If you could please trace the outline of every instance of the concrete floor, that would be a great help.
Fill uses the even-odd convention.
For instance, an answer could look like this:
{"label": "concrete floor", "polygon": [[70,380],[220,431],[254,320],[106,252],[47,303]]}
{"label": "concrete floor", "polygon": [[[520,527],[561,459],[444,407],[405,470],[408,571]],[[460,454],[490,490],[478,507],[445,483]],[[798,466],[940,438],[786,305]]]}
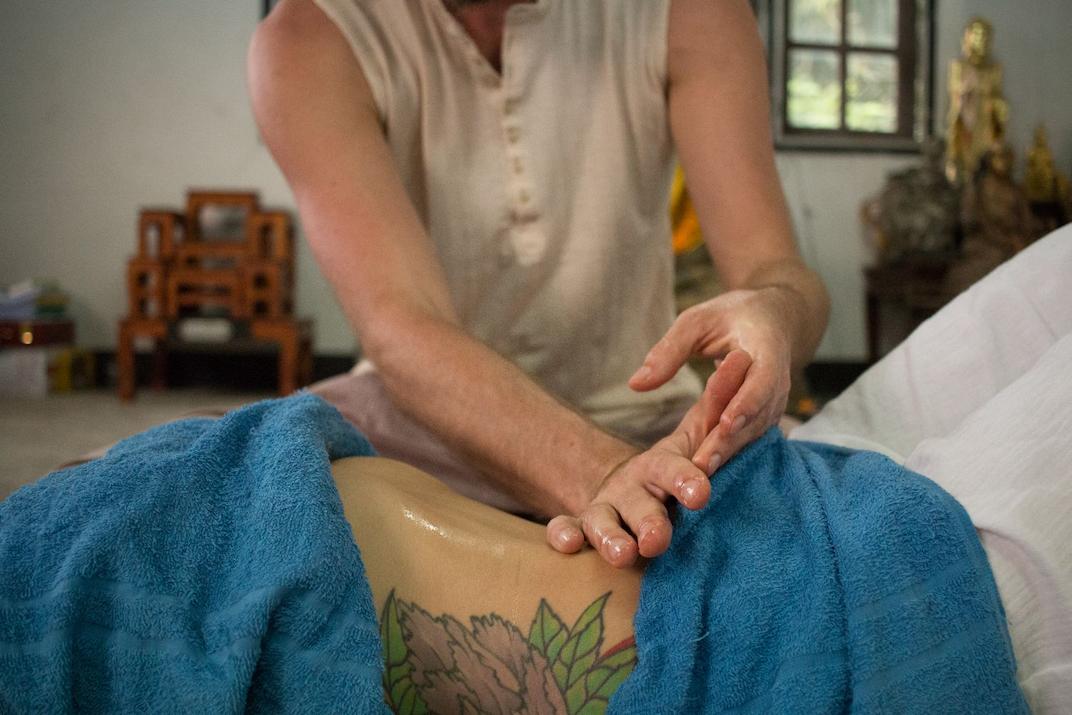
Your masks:
{"label": "concrete floor", "polygon": [[120,402],[113,391],[78,391],[39,399],[0,397],[0,501],[20,486],[35,480],[65,462],[161,423],[173,420],[195,410],[218,408],[224,410],[272,396],[258,393],[232,393],[203,389],[182,389],[159,392],[143,389],[131,403]]}

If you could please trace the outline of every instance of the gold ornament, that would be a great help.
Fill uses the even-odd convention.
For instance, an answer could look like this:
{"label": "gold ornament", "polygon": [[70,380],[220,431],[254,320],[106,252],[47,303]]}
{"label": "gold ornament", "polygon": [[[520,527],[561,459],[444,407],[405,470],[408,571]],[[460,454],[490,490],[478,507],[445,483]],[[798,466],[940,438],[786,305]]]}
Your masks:
{"label": "gold ornament", "polygon": [[961,57],[952,61],[949,73],[950,108],[948,122],[946,173],[949,180],[960,185],[974,174],[983,155],[994,147],[1003,144],[1008,117],[1008,106],[1002,91],[1002,66],[991,59],[993,28],[988,21],[977,17],[970,21],[964,31]]}

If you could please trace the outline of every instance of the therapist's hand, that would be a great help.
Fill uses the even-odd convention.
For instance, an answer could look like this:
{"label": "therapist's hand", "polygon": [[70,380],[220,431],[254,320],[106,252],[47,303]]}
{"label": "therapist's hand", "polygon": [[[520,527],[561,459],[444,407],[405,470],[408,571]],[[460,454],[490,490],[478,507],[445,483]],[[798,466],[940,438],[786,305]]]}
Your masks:
{"label": "therapist's hand", "polygon": [[666,506],[671,496],[686,508],[695,510],[705,506],[710,496],[709,472],[692,457],[712,432],[722,429],[719,417],[740,389],[752,363],[751,358],[742,351],[733,351],[722,363],[708,382],[700,399],[689,411],[675,430],[646,451],[635,454],[614,467],[597,486],[587,507],[577,516],[561,515],[550,521],[546,532],[548,543],[559,552],[572,553],[580,550],[587,540],[609,564],[625,568],[635,563],[638,556],[653,557],[663,553],[669,546],[672,529]]}
{"label": "therapist's hand", "polygon": [[691,456],[694,463],[712,473],[740,450],[778,422],[786,407],[790,386],[791,364],[792,304],[800,297],[783,286],[730,291],[684,311],[666,334],[650,351],[639,370],[630,379],[629,384],[634,390],[647,391],[663,385],[694,355],[719,361],[735,350],[747,351],[752,360],[746,376],[719,417],[720,429],[708,431],[702,443]]}

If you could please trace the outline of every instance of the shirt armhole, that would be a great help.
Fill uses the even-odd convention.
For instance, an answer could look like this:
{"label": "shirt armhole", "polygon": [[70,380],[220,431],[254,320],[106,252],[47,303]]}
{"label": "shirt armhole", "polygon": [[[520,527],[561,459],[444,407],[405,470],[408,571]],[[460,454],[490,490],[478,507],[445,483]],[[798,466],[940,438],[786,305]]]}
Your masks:
{"label": "shirt armhole", "polygon": [[389,78],[387,74],[389,65],[384,47],[382,33],[378,29],[377,24],[367,11],[355,0],[314,0],[315,4],[320,8],[341,33],[349,45],[371,91],[379,120],[382,126],[386,124],[387,116]]}
{"label": "shirt armhole", "polygon": [[650,80],[665,96],[668,88],[669,11],[672,0],[644,0],[643,5],[647,12],[646,23],[650,29],[648,40],[647,67]]}

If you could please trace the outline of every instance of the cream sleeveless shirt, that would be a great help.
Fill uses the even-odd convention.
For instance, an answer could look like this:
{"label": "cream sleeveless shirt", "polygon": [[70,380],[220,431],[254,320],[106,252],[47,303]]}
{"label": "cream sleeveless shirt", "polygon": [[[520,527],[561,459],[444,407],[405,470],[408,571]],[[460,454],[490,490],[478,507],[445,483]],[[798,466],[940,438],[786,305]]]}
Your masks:
{"label": "cream sleeveless shirt", "polygon": [[[667,201],[674,161],[666,101],[666,41],[669,0],[539,0],[509,7],[503,39],[501,74],[495,71],[441,0],[315,0],[348,40],[370,85],[389,146],[406,189],[439,254],[462,325],[473,336],[520,367],[546,389],[608,429],[630,437],[669,427],[701,391],[699,381],[687,368],[656,392],[634,393],[625,383],[674,320],[673,271]],[[355,370],[375,369],[366,363]]]}

